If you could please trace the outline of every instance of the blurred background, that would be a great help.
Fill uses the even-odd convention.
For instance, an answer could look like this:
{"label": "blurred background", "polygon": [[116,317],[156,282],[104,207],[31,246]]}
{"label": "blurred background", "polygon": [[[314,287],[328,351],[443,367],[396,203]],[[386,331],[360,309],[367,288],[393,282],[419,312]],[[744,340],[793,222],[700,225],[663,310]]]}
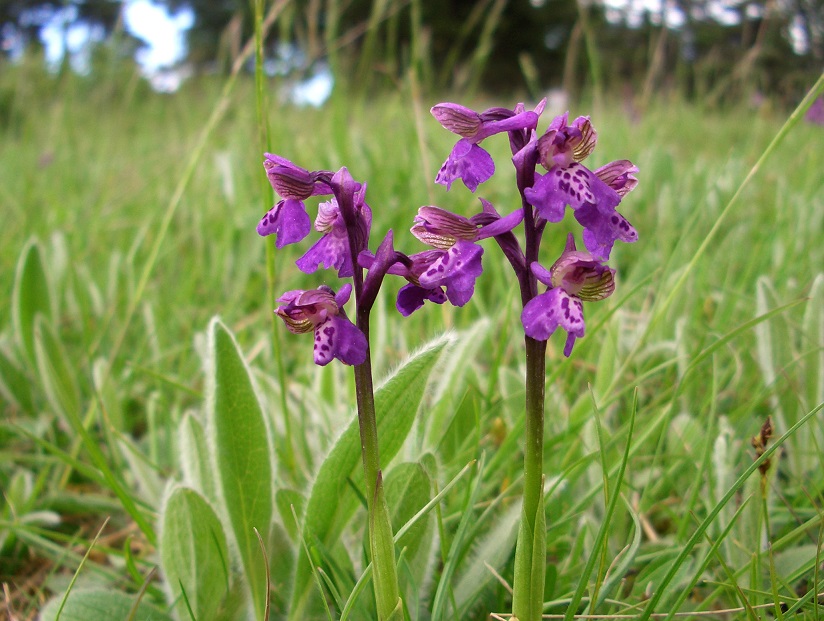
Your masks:
{"label": "blurred background", "polygon": [[[356,84],[360,92],[396,86],[412,69],[423,92],[518,92],[535,99],[556,88],[573,97],[590,88],[595,95],[607,92],[644,104],[654,92],[670,91],[709,104],[736,103],[794,105],[818,75],[824,63],[824,2],[820,0],[485,0],[429,2],[422,0],[292,0],[268,5],[276,14],[276,22],[266,35],[265,64],[268,75],[284,77],[292,86],[285,96],[298,103],[322,104],[336,85]],[[41,62],[53,73],[73,72],[93,76],[104,69],[137,67],[155,90],[173,91],[193,75],[228,73],[253,31],[253,3],[242,0],[4,0],[0,6],[0,35],[3,63]]]}

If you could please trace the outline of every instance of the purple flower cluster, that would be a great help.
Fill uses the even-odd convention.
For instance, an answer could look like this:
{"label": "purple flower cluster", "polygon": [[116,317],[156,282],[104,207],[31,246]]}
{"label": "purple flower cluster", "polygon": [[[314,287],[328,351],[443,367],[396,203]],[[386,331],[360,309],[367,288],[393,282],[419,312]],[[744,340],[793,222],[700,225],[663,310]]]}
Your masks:
{"label": "purple flower cluster", "polygon": [[[265,154],[264,166],[270,182],[280,199],[260,221],[256,231],[263,236],[275,234],[277,248],[304,240],[312,229],[305,202],[311,196],[332,197],[319,204],[314,226],[321,236],[295,264],[305,273],[313,273],[320,267],[337,270],[338,278],[354,278],[355,302],[368,313],[386,274],[400,276],[408,282],[397,293],[396,308],[405,317],[419,309],[427,302],[463,306],[472,298],[477,278],[483,273],[481,240],[494,238],[517,273],[524,303],[522,321],[527,337],[546,341],[560,325],[569,335],[563,352],[569,357],[575,340],[584,335],[582,302],[606,299],[614,291],[614,271],[605,265],[615,241],[636,242],[637,232],[617,208],[624,196],[637,186],[637,167],[627,160],[614,161],[592,171],[582,163],[595,149],[598,136],[588,116],[569,121],[568,113],[555,117],[542,135],[536,132],[545,101],[529,112],[519,103],[514,109],[492,108],[480,113],[450,102],[433,106],[432,115],[447,129],[460,137],[437,175],[436,182],[449,188],[459,178],[472,193],[496,172],[492,156],[479,143],[498,133],[508,134],[522,206],[502,218],[491,203],[481,198],[482,210],[469,218],[434,206],[420,207],[410,232],[430,248],[409,256],[394,250],[391,230],[375,254],[368,249],[373,213],[365,201],[366,184],[355,182],[345,167],[334,173],[322,170],[310,172],[277,155]],[[346,317],[343,307],[354,286],[345,284],[336,295],[328,286],[309,291],[289,291],[278,300],[284,304],[275,311],[293,332],[315,331],[315,363],[325,365],[335,357],[347,364],[360,365],[367,357],[367,336]],[[548,271],[538,263],[541,238],[546,224],[563,221],[568,206],[583,229],[582,238],[586,251],[577,251],[572,234],[561,256]],[[512,231],[523,222],[525,227],[523,248]],[[545,293],[537,294],[538,281],[548,286]]]}
{"label": "purple flower cluster", "polygon": [[[331,200],[320,204],[314,227],[322,236],[296,263],[301,271],[312,274],[320,267],[337,269],[339,277],[352,277],[355,272],[353,259],[366,246],[371,225],[371,210],[365,202],[366,185],[355,182],[345,167],[335,173],[324,171],[310,172],[279,156],[266,153],[264,165],[271,184],[281,198],[263,217],[256,229],[261,236],[277,234],[276,247],[302,241],[310,232],[310,219],[303,201],[313,195],[332,196]],[[351,295],[352,285],[347,283],[336,293],[326,285],[314,290],[295,290],[284,293],[277,301],[285,304],[274,311],[285,321],[289,330],[295,333],[315,331],[314,361],[319,365],[325,365],[335,358],[346,364],[357,365],[366,362],[368,345],[365,334],[348,319],[343,307]]]}
{"label": "purple flower cluster", "polygon": [[[435,181],[449,187],[458,178],[473,192],[495,172],[491,156],[478,145],[484,138],[507,131],[523,205],[519,219],[485,236],[494,236],[518,275],[525,304],[522,317],[525,334],[537,340],[547,340],[560,325],[569,335],[563,352],[569,357],[576,339],[584,335],[582,302],[607,298],[614,291],[614,271],[604,265],[616,240],[630,243],[638,240],[637,231],[617,209],[623,197],[637,186],[637,168],[628,160],[613,161],[593,171],[581,163],[595,150],[597,135],[589,117],[578,117],[570,124],[568,113],[555,117],[542,135],[537,134],[538,121],[545,104],[543,100],[534,111],[528,111],[519,103],[513,110],[494,108],[478,113],[457,104],[443,103],[432,108],[432,114],[444,127],[461,137],[440,170]],[[547,223],[563,221],[568,206],[583,229],[582,237],[586,252],[576,250],[573,238],[569,238],[566,249],[549,271],[537,262],[542,233]],[[522,220],[525,224],[525,248],[521,246],[510,230]],[[442,216],[439,236],[446,237],[444,230],[458,230],[457,226]],[[484,213],[474,217],[475,224],[496,211],[484,200]],[[536,280],[548,286],[547,291],[539,295],[535,293]],[[439,275],[444,281],[450,277],[450,269],[443,269]],[[480,269],[479,265],[473,272],[473,286]],[[539,164],[545,172],[536,172]]]}

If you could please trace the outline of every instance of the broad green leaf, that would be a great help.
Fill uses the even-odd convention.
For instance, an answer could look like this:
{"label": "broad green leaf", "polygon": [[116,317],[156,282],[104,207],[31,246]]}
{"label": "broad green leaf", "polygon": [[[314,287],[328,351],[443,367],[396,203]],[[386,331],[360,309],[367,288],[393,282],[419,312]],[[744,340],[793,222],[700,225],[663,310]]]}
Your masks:
{"label": "broad green leaf", "polygon": [[181,421],[178,431],[178,444],[180,459],[180,463],[186,483],[210,501],[215,501],[217,498],[215,490],[215,477],[210,459],[206,435],[202,423],[193,412],[187,412]]}
{"label": "broad green leaf", "polygon": [[101,407],[108,422],[115,430],[121,433],[126,432],[124,415],[117,389],[117,385],[115,380],[110,372],[108,361],[101,357],[94,361],[92,372],[92,376],[96,392],[101,402]]}
{"label": "broad green leaf", "polygon": [[[352,421],[337,441],[321,466],[308,499],[303,527],[303,536],[309,543],[316,539],[330,548],[336,541],[357,506],[357,499],[347,483],[349,478],[362,488],[363,473],[359,471],[361,456],[360,438],[357,418],[353,417]],[[411,356],[375,393],[380,458],[384,467],[399,450],[410,430],[428,382],[430,374],[444,348],[451,343],[452,337],[442,336]],[[314,588],[311,568],[305,554],[300,554],[298,561],[289,619],[302,619],[311,593]]]}
{"label": "broad green leaf", "polygon": [[75,380],[75,368],[71,363],[61,341],[52,329],[44,315],[38,315],[34,324],[34,346],[36,363],[41,382],[49,404],[57,414],[61,415],[70,426],[75,427],[72,421],[79,422],[80,410],[80,396],[78,387]]}
{"label": "broad green leaf", "polygon": [[51,320],[53,319],[53,304],[51,291],[45,267],[45,262],[40,244],[36,239],[31,239],[24,247],[17,265],[14,287],[12,293],[12,319],[15,333],[19,346],[31,362],[35,363],[34,331],[36,315],[41,314]]}
{"label": "broad green leaf", "polygon": [[[793,339],[790,334],[786,316],[782,314],[762,323],[755,327],[757,360],[766,384],[775,390],[770,396],[772,414],[778,429],[785,430],[796,421],[799,410],[795,395],[784,395],[790,391],[781,390],[783,371],[794,357],[792,349]],[[783,300],[776,292],[769,278],[763,275],[757,282],[756,293],[756,316],[761,316],[780,306]],[[799,439],[792,439],[793,444]]]}
{"label": "broad green leaf", "polygon": [[[390,509],[392,528],[395,533],[410,520],[432,499],[432,484],[426,468],[420,463],[411,463],[405,462],[398,465],[389,472],[385,480],[385,490],[387,503]],[[399,573],[399,580],[406,605],[411,609],[423,602],[425,598],[415,597],[428,583],[432,545],[435,531],[433,514],[429,513],[410,528],[396,543],[396,549],[404,550],[403,559],[404,567]]]}
{"label": "broad green leaf", "polygon": [[266,567],[254,529],[267,539],[273,516],[273,486],[272,459],[268,434],[261,407],[250,377],[249,370],[231,333],[218,319],[210,323],[209,334],[212,365],[208,379],[208,415],[207,432],[214,450],[213,454],[224,507],[251,593],[253,605],[258,619],[263,617],[266,595]]}
{"label": "broad green leaf", "polygon": [[469,489],[459,510],[461,517],[454,535],[449,543],[449,548],[433,599],[431,621],[440,621],[452,617],[447,615],[447,601],[451,600],[453,579],[460,563],[465,558],[472,544],[472,540],[469,535],[477,516],[475,509],[484,476],[484,460],[483,454],[477,464],[477,474]]}
{"label": "broad green leaf", "polygon": [[226,539],[221,523],[209,503],[193,489],[178,487],[171,491],[164,504],[161,520],[160,555],[162,568],[180,619],[186,619],[188,614],[182,588],[197,621],[210,621],[216,617],[223,599],[229,589],[229,559]]}
{"label": "broad green leaf", "polygon": [[130,478],[136,490],[149,507],[158,507],[162,498],[164,484],[157,467],[151,464],[138,446],[126,436],[120,436],[113,440],[117,446],[128,467]]}
{"label": "broad green leaf", "polygon": [[34,413],[34,405],[31,386],[31,382],[24,373],[7,353],[0,346],[0,394],[10,402],[14,403],[22,410],[27,413]]}
{"label": "broad green leaf", "polygon": [[542,611],[543,595],[546,561],[546,531],[545,512],[542,487],[536,512],[534,517],[535,529],[530,528],[527,518],[527,514],[522,510],[516,549],[513,590],[513,612],[521,621],[540,621]]}
{"label": "broad green leaf", "polygon": [[478,321],[469,329],[457,335],[454,346],[443,357],[443,363],[436,378],[433,378],[434,389],[431,400],[432,408],[427,414],[424,424],[426,430],[426,445],[431,451],[440,445],[445,430],[449,428],[458,410],[457,404],[452,402],[463,394],[466,374],[472,366],[468,361],[477,359],[479,349],[488,341],[490,322],[486,318]]}
{"label": "broad green leaf", "polygon": [[[295,515],[298,520],[302,520],[306,503],[306,499],[300,492],[289,489],[280,489],[276,491],[275,499],[277,508],[284,526],[289,536],[293,541],[297,541],[298,531],[299,524],[295,524]],[[294,507],[294,516],[291,509]]]}
{"label": "broad green leaf", "polygon": [[606,397],[614,379],[619,362],[619,358],[617,348],[617,331],[615,327],[619,323],[616,321],[610,321],[599,336],[599,341],[600,351],[597,364],[597,370],[594,374],[594,381],[593,392],[599,401],[603,401]]}
{"label": "broad green leaf", "polygon": [[[266,550],[269,558],[270,578],[272,587],[271,596],[272,610],[287,611],[290,593],[288,586],[291,584],[294,572],[298,550],[281,524],[276,520],[272,526],[269,539],[266,543]],[[275,618],[281,619],[283,617],[276,614]]]}
{"label": "broad green leaf", "polygon": [[457,335],[455,345],[444,356],[443,364],[439,371],[437,378],[433,378],[434,388],[432,398],[432,403],[438,403],[447,392],[454,392],[456,384],[460,382],[462,377],[471,367],[467,361],[476,359],[479,349],[489,342],[487,338],[490,333],[490,319],[482,318],[474,323],[469,329],[463,331]]}
{"label": "broad green leaf", "polygon": [[400,603],[397,576],[397,569],[395,563],[394,544],[389,510],[386,500],[382,478],[379,472],[377,480],[376,491],[369,517],[369,539],[373,571],[373,584],[379,621],[388,621],[395,618]]}
{"label": "broad green leaf", "polygon": [[620,560],[617,558],[612,561],[609,571],[605,577],[604,582],[599,592],[594,608],[595,609],[607,599],[612,597],[619,588],[627,579],[627,574],[633,570],[634,563],[642,542],[642,528],[640,518],[628,500],[622,496],[623,501],[632,519],[634,526],[632,541],[620,552]]}
{"label": "broad green leaf", "polygon": [[[129,616],[137,596],[124,593],[111,589],[96,589],[76,589],[71,592],[59,616],[59,621],[125,621]],[[145,601],[141,601],[133,617],[134,621],[173,621],[170,616]],[[56,621],[62,598],[62,594],[50,600],[40,613],[39,621]]]}

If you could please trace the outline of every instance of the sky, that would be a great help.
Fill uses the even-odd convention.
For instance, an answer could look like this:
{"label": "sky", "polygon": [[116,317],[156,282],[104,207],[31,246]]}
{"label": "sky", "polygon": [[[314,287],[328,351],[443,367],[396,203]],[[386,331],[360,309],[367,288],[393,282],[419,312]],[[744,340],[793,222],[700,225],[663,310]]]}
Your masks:
{"label": "sky", "polygon": [[[185,52],[185,30],[192,26],[194,16],[190,10],[183,10],[172,16],[165,9],[147,0],[126,0],[124,12],[124,26],[128,32],[146,41],[148,47],[140,51],[137,60],[145,72],[150,73],[164,67],[169,67],[182,58]],[[65,21],[73,22],[73,15],[62,13],[55,17],[41,32],[41,37],[46,48],[46,58],[51,63],[58,63],[62,59],[64,48],[62,32]],[[67,31],[67,46],[71,54],[78,54],[89,39],[101,36],[85,24],[72,24]],[[82,64],[83,58],[78,58],[77,62]]]}
{"label": "sky", "polygon": [[[171,68],[185,56],[185,31],[193,25],[194,16],[191,10],[182,10],[172,16],[165,8],[148,0],[126,0],[124,11],[124,26],[127,31],[145,42],[146,46],[138,52],[136,59],[143,72],[157,91],[175,91],[188,74],[187,69]],[[84,47],[88,40],[102,37],[102,33],[98,33],[84,24],[74,24],[74,15],[64,12],[51,21],[40,33],[45,46],[47,62],[54,66],[59,65],[64,53],[64,43],[63,30],[66,23],[70,24],[65,38],[74,68],[80,72],[88,68],[88,58],[84,56]],[[324,68],[293,86],[287,97],[295,104],[319,106],[330,96],[332,88],[332,78],[328,71]]]}
{"label": "sky", "polygon": [[182,58],[185,52],[185,31],[192,26],[194,18],[192,10],[183,10],[172,16],[165,9],[147,0],[128,0],[124,14],[125,27],[134,35],[148,42],[150,46],[140,54],[137,59],[141,66],[149,70],[171,65]]}

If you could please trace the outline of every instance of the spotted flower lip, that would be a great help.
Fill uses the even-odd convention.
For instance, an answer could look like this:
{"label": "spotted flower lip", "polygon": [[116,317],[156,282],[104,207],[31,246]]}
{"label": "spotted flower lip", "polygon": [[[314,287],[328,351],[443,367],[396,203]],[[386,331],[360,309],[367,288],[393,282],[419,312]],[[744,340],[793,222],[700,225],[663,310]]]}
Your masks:
{"label": "spotted flower lip", "polygon": [[278,300],[282,305],[275,310],[276,314],[282,318],[290,331],[297,334],[314,331],[314,360],[317,365],[324,366],[336,358],[347,365],[359,365],[366,361],[368,345],[365,335],[346,317],[343,306],[349,299],[352,289],[351,284],[345,284],[336,295],[332,289],[325,285],[313,290],[294,290],[284,293]]}
{"label": "spotted flower lip", "polygon": [[585,327],[582,302],[603,300],[613,293],[615,285],[614,279],[615,271],[602,263],[590,253],[577,250],[571,233],[568,238],[566,249],[552,267],[548,270],[535,261],[531,265],[531,270],[537,279],[548,286],[547,291],[536,296],[525,305],[521,317],[525,332],[530,337],[537,340],[547,340],[561,326],[568,333],[564,349],[565,357],[570,355],[576,339],[584,336]]}
{"label": "spotted flower lip", "polygon": [[480,113],[455,103],[442,103],[432,107],[431,112],[443,127],[461,137],[439,171],[435,181],[450,189],[453,182],[459,178],[473,192],[494,174],[495,168],[494,163],[488,152],[477,145],[484,139],[498,133],[534,129],[537,125],[539,115],[535,112],[521,110],[517,112],[503,108],[492,108]]}
{"label": "spotted flower lip", "polygon": [[[447,300],[454,306],[463,306],[468,303],[474,293],[475,281],[483,271],[481,258],[483,254],[483,247],[469,241],[459,240],[447,250],[431,250],[411,255],[411,266],[396,265],[388,271],[403,276],[411,283],[400,290],[396,306],[403,316],[407,316],[422,305],[425,298],[438,303],[442,303]],[[408,305],[412,299],[419,299],[421,303],[413,308]]]}
{"label": "spotted flower lip", "polygon": [[[405,262],[398,262],[389,267],[386,273],[405,278],[409,282],[399,291],[395,307],[405,317],[423,306],[425,299],[441,305],[448,300],[453,306],[464,306],[471,298],[474,293],[475,280],[483,272],[481,260],[483,249],[480,245],[463,240],[459,240],[448,249],[427,250],[408,256]],[[368,252],[362,252],[359,257],[359,264],[370,270],[375,261],[375,256]]]}

